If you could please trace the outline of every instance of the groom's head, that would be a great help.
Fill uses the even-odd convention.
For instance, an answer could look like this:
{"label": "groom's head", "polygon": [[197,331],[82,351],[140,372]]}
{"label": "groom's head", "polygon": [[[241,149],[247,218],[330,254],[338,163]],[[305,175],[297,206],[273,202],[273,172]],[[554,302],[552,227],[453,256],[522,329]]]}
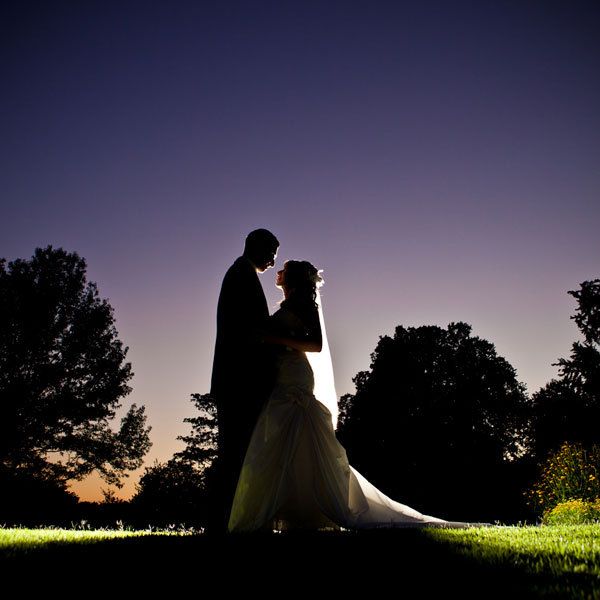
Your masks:
{"label": "groom's head", "polygon": [[274,266],[275,260],[279,246],[278,240],[272,233],[265,229],[258,229],[249,233],[245,240],[244,256],[251,260],[254,264],[259,272],[263,272],[267,269]]}

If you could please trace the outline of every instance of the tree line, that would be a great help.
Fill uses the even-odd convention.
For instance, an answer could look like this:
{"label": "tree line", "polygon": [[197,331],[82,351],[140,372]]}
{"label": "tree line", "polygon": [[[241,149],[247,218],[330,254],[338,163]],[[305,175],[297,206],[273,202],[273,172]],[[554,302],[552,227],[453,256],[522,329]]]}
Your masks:
{"label": "tree line", "polygon": [[[88,515],[167,525],[178,521],[201,527],[210,508],[212,481],[218,458],[216,410],[209,394],[191,394],[197,413],[188,419],[190,434],[178,437],[186,446],[166,462],[147,467],[130,502],[117,501],[113,492],[107,492],[101,507],[81,503],[67,490],[68,482],[82,478],[95,471],[111,486],[119,487],[127,472],[139,467],[151,444],[144,408],[132,405],[115,430],[111,425],[128,392],[132,369],[116,330],[113,308],[99,296],[96,284],[86,281],[85,259],[52,246],[36,250],[31,260],[0,261],[0,476],[0,522]],[[539,464],[565,441],[590,445],[597,442],[600,417],[600,278],[567,292],[578,301],[573,318],[583,337],[572,345],[570,357],[558,360],[559,375],[530,397],[509,362],[497,354],[493,344],[474,335],[468,323],[451,323],[447,326],[396,327],[393,336],[382,336],[371,356],[370,368],[354,376],[356,392],[341,397],[338,434],[352,464],[387,495],[426,513],[455,520],[508,522],[535,518],[522,495],[539,472]]]}

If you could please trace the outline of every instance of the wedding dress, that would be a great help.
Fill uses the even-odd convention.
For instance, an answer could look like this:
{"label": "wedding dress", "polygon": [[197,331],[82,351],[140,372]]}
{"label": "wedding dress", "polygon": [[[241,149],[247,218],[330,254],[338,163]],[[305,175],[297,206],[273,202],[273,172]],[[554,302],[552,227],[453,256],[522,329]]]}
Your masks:
{"label": "wedding dress", "polygon": [[[279,357],[275,386],[257,421],[245,458],[236,490],[228,527],[231,532],[246,532],[260,530],[349,528],[442,526],[447,527],[462,527],[468,524],[447,521],[423,514],[386,496],[349,465],[346,452],[335,436],[334,423],[337,417],[337,403],[322,314],[320,309],[323,349],[321,353],[305,353],[286,348]],[[272,318],[291,331],[298,324],[298,319],[291,311],[282,308]],[[329,365],[329,369],[318,367],[319,361]],[[316,383],[313,368],[320,373]]]}

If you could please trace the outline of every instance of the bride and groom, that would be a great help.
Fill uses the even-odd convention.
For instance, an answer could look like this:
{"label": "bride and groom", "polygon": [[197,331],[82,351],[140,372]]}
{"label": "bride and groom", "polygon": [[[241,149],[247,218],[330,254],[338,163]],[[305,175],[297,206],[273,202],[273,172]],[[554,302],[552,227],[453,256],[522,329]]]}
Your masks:
{"label": "bride and groom", "polygon": [[345,451],[335,436],[334,425],[337,418],[337,400],[318,289],[322,279],[317,269],[307,261],[287,261],[277,275],[276,285],[282,289],[284,296],[279,309],[270,317],[263,290],[257,275],[274,266],[279,244],[275,236],[263,228],[247,235],[243,255],[236,260],[224,277],[217,308],[217,335],[210,393],[216,400],[219,430],[220,500],[228,530],[234,532],[280,529],[358,528],[435,525],[461,527],[467,524],[446,521],[426,515],[388,498],[350,466]]}

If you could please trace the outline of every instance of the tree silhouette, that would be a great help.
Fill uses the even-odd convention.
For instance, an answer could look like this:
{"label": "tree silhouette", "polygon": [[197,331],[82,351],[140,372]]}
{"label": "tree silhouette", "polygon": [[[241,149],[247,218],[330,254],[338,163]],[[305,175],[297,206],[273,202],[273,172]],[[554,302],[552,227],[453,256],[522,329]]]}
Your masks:
{"label": "tree silhouette", "polygon": [[203,394],[193,393],[190,400],[196,405],[199,415],[191,418],[184,418],[184,422],[192,424],[191,434],[186,436],[178,436],[177,439],[186,443],[186,448],[173,456],[177,458],[193,462],[203,471],[208,470],[217,456],[218,448],[218,433],[216,404],[210,394]]}
{"label": "tree silhouette", "polygon": [[199,411],[199,415],[191,418],[184,418],[184,422],[192,424],[191,434],[176,438],[186,443],[186,447],[164,463],[157,462],[151,467],[146,467],[145,472],[136,487],[137,491],[131,502],[140,516],[140,513],[150,519],[156,524],[186,523],[188,525],[205,525],[210,516],[208,510],[214,510],[214,506],[208,506],[214,501],[211,495],[212,488],[215,484],[214,462],[217,457],[217,423],[216,406],[210,394],[191,394],[191,400]]}
{"label": "tree silhouette", "polygon": [[100,300],[95,282],[86,282],[86,262],[76,254],[49,246],[45,249],[37,248],[31,260],[0,261],[0,472],[7,477],[17,474],[64,482],[70,479],[80,479],[96,470],[109,484],[120,486],[120,480],[128,471],[140,467],[150,444],[144,408],[132,404],[116,432],[109,427],[120,405],[119,401],[131,391],[127,384],[132,376],[131,365],[125,362],[126,350],[117,336],[112,308],[106,300]]}
{"label": "tree silhouette", "polygon": [[198,525],[203,523],[206,512],[205,506],[206,498],[203,473],[190,461],[174,457],[163,463],[156,462],[150,467],[146,467],[144,473],[136,486],[136,493],[131,500],[131,505],[134,510],[136,522],[145,519],[154,525],[163,526],[174,524]]}
{"label": "tree silhouette", "polygon": [[579,284],[581,289],[567,292],[577,300],[578,306],[575,314],[570,318],[575,321],[583,336],[583,342],[577,341],[573,343],[570,358],[566,359],[562,358],[556,363],[559,367],[559,378],[551,380],[546,386],[533,395],[533,419],[535,435],[535,454],[538,460],[544,459],[549,452],[557,449],[565,441],[589,445],[600,440],[598,425],[600,421],[600,278]]}
{"label": "tree silhouette", "polygon": [[522,384],[517,381],[514,368],[503,358],[498,356],[493,345],[487,341],[471,335],[471,327],[464,323],[451,323],[446,330],[435,326],[396,328],[394,337],[381,337],[371,358],[371,370],[358,373],[354,379],[356,394],[342,396],[339,436],[349,455],[350,462],[387,494],[428,513],[455,519],[490,518],[494,503],[487,499],[484,513],[481,500],[482,494],[495,494],[498,499],[504,493],[496,488],[506,479],[506,465],[522,453],[528,440],[528,401]]}

